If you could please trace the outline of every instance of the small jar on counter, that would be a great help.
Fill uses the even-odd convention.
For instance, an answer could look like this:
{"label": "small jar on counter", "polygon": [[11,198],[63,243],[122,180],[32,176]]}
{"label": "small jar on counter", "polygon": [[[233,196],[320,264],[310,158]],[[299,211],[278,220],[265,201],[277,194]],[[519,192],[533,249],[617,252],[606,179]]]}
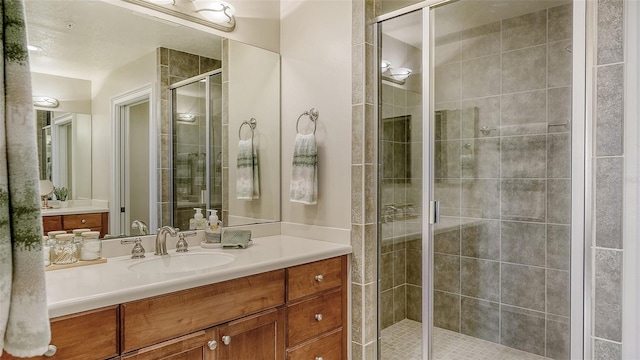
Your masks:
{"label": "small jar on counter", "polygon": [[91,229],[75,229],[71,231],[74,235],[74,237],[73,241],[76,245],[79,258],[80,256],[83,243],[83,240],[82,233],[91,231]]}
{"label": "small jar on counter", "polygon": [[82,235],[83,240],[81,249],[80,250],[80,260],[86,261],[100,259],[101,255],[102,246],[100,238],[99,240],[100,233],[99,231],[90,231],[86,232],[83,232]]}
{"label": "small jar on counter", "polygon": [[75,236],[72,234],[61,234],[56,236],[56,241],[54,249],[53,263],[59,265],[69,264],[76,263],[78,260],[77,247],[73,240]]}
{"label": "small jar on counter", "polygon": [[67,234],[67,232],[65,231],[49,231],[48,233],[47,231],[49,250],[50,248],[50,253],[49,257],[51,262],[53,262],[55,258],[54,249],[55,251],[56,240],[56,236],[59,235],[63,234]]}

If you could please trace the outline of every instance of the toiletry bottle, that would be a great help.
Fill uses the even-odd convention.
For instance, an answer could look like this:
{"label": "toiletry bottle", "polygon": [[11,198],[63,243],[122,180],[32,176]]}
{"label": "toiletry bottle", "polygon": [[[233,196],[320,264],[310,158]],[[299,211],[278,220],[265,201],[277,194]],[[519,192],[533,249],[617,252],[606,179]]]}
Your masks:
{"label": "toiletry bottle", "polygon": [[221,244],[221,234],[220,223],[219,219],[217,215],[217,210],[213,209],[213,210],[209,209],[208,211],[210,215],[209,218],[209,223],[207,228],[205,232],[205,242],[210,244],[214,243]]}
{"label": "toiletry bottle", "polygon": [[205,230],[207,226],[207,223],[202,213],[202,209],[200,208],[194,208],[195,212],[194,217],[190,220],[189,225],[189,229],[192,230]]}

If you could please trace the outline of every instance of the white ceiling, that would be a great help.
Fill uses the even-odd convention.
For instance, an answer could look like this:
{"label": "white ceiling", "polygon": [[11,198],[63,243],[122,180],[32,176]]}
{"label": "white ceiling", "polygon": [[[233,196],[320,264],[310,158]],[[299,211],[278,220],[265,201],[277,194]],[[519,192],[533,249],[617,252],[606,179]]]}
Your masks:
{"label": "white ceiling", "polygon": [[[571,0],[462,0],[449,3],[435,8],[434,25],[437,37],[501,20],[518,16],[571,2]],[[422,11],[416,12],[383,22],[383,32],[391,37],[421,49],[423,37],[422,22]]]}
{"label": "white ceiling", "polygon": [[98,0],[25,0],[29,44],[41,47],[43,52],[30,52],[30,71],[89,80],[101,79],[112,70],[141,57],[161,46],[213,58],[220,59],[221,37],[136,12]]}

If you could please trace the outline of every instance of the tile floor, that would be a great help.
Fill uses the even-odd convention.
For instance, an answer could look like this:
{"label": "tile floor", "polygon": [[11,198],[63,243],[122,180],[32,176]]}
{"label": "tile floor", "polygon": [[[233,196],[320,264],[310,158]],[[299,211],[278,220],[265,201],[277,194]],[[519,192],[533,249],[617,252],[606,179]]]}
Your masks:
{"label": "tile floor", "polygon": [[[494,343],[435,327],[434,340],[434,360],[543,360],[547,358],[507,347]],[[382,333],[382,360],[422,360],[421,353],[421,323],[411,320],[405,319],[381,331]]]}

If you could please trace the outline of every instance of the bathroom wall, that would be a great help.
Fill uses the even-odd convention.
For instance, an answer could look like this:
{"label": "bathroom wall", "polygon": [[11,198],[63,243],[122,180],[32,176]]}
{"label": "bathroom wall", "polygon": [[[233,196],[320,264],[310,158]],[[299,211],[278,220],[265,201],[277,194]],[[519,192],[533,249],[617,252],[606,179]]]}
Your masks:
{"label": "bathroom wall", "polygon": [[66,112],[91,114],[91,81],[47,74],[37,73],[31,72],[32,86],[32,92],[34,96],[50,96],[59,100],[59,106],[55,110],[58,112]]}
{"label": "bathroom wall", "polygon": [[[282,204],[282,221],[286,222],[345,229],[350,229],[351,206],[350,185],[350,161],[347,150],[351,148],[351,110],[349,105],[351,96],[351,58],[349,35],[351,31],[351,0],[316,1],[304,0],[300,1],[286,1],[281,3],[281,78]],[[293,147],[296,134],[296,121],[301,113],[315,107],[319,112],[316,136],[318,148],[318,204],[310,206],[289,202],[289,191]],[[309,118],[300,119],[300,130],[307,132],[311,129]]]}
{"label": "bathroom wall", "polygon": [[92,165],[92,199],[110,201],[110,185],[113,180],[110,171],[112,150],[111,139],[112,122],[111,117],[111,99],[126,92],[149,84],[153,84],[156,80],[155,74],[156,64],[155,52],[151,52],[146,55],[123,66],[114,70],[102,80],[92,81],[91,86],[92,99],[91,103],[92,125]]}

